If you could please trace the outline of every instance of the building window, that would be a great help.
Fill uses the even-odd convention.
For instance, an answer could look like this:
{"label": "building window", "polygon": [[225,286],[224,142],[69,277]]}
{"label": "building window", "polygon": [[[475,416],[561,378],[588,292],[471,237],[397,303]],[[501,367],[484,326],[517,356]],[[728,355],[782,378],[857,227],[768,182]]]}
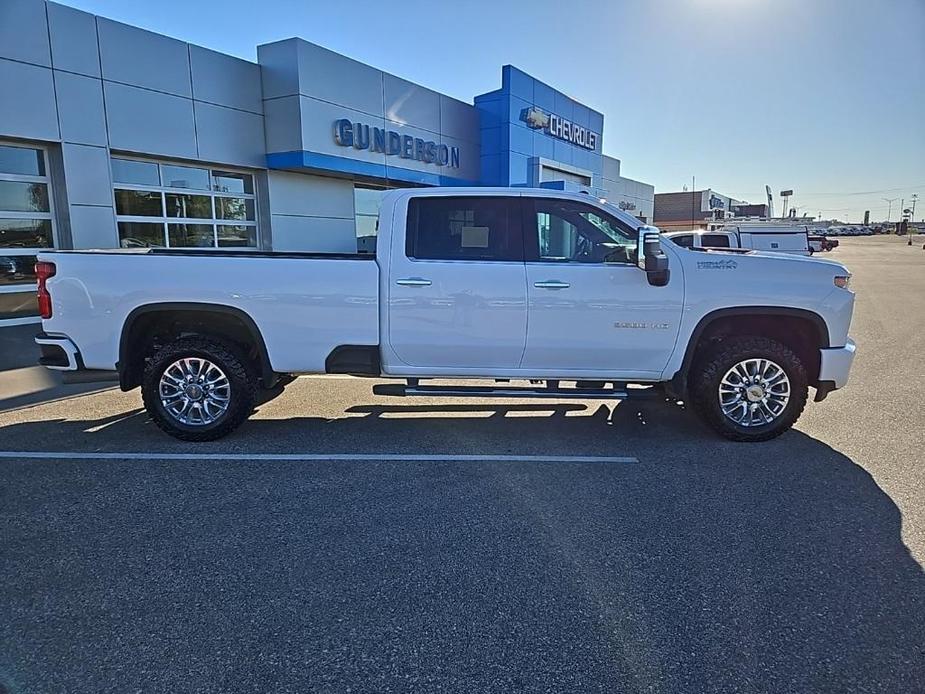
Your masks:
{"label": "building window", "polygon": [[24,318],[34,319],[38,311],[35,295],[36,283],[34,267],[38,250],[54,247],[54,220],[45,150],[40,148],[0,143],[0,325]]}
{"label": "building window", "polygon": [[388,189],[384,187],[361,186],[357,184],[354,189],[355,216],[357,243],[357,249],[359,253],[375,253],[378,229],[379,213],[382,195]]}
{"label": "building window", "polygon": [[406,184],[402,186],[388,186],[354,185],[355,218],[358,253],[376,253],[376,238],[378,234],[380,208],[383,194],[389,190],[399,188],[416,187],[411,184]]}
{"label": "building window", "polygon": [[111,161],[114,186],[114,196],[120,243],[121,247],[150,247],[245,248],[258,246],[254,177],[248,173],[113,157]]}

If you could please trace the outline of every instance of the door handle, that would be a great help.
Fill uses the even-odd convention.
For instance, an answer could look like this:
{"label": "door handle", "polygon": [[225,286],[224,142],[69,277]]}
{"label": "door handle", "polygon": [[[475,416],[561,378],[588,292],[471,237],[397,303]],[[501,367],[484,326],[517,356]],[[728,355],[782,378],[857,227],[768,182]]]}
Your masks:
{"label": "door handle", "polygon": [[554,280],[547,281],[535,282],[534,285],[536,288],[553,289],[566,289],[570,287],[570,284],[565,282]]}
{"label": "door handle", "polygon": [[396,284],[401,286],[418,287],[430,286],[433,283],[429,280],[421,278],[404,278],[396,280]]}

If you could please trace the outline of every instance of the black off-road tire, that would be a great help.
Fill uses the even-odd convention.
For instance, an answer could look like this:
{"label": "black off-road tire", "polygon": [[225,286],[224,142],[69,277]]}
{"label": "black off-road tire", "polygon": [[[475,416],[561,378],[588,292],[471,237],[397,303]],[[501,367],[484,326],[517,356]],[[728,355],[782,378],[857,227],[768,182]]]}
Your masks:
{"label": "black off-road tire", "polygon": [[[257,387],[257,379],[250,363],[242,351],[233,345],[217,339],[202,337],[185,337],[163,346],[148,360],[143,374],[142,395],[144,405],[149,415],[158,427],[171,436],[186,441],[200,442],[219,439],[237,428],[252,413]],[[231,386],[230,402],[227,410],[214,422],[201,426],[185,424],[177,420],[164,409],[159,394],[159,383],[164,370],[177,360],[185,357],[203,357],[220,367],[228,378]]]}
{"label": "black off-road tire", "polygon": [[[727,439],[743,442],[758,442],[775,438],[791,428],[802,413],[808,397],[808,385],[805,367],[799,357],[786,346],[772,339],[761,337],[738,337],[722,341],[715,349],[698,359],[693,368],[689,387],[695,412],[712,428]],[[738,424],[726,417],[721,408],[718,392],[720,381],[729,369],[739,362],[751,358],[769,359],[779,365],[789,378],[791,391],[789,400],[782,414],[769,424],[747,427]]]}

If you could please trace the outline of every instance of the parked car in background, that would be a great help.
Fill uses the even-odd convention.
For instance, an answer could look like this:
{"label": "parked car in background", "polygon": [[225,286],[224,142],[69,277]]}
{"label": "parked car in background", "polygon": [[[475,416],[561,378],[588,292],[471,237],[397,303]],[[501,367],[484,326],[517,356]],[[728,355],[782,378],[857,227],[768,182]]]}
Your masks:
{"label": "parked car in background", "polygon": [[838,239],[830,238],[822,233],[811,233],[808,237],[810,248],[813,253],[817,252],[830,251],[839,245]]}

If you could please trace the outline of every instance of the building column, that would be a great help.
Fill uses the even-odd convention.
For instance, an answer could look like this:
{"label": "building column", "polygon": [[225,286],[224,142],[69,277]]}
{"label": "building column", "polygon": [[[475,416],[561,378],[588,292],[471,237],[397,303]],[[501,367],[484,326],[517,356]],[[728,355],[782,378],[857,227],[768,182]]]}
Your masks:
{"label": "building column", "polygon": [[114,248],[119,246],[115,220],[113,192],[103,97],[102,82],[97,78],[55,70],[54,75],[61,135],[59,175],[63,176],[63,181],[52,183],[63,193],[64,203],[57,210],[59,225],[64,231],[61,241],[76,249],[87,248]]}

